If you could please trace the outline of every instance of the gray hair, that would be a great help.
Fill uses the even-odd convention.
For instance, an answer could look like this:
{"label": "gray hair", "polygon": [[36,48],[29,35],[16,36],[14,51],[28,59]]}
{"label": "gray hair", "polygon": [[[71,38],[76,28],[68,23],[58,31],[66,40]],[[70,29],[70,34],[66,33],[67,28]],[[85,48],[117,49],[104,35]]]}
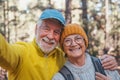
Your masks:
{"label": "gray hair", "polygon": [[41,25],[43,21],[44,20],[39,19],[37,22],[37,26],[41,26]]}

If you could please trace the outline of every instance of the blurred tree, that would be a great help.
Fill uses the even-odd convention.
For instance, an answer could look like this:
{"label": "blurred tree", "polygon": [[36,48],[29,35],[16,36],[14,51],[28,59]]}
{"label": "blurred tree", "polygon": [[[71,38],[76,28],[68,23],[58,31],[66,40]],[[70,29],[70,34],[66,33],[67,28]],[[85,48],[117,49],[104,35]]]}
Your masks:
{"label": "blurred tree", "polygon": [[[83,26],[88,35],[89,39],[89,50],[93,55],[97,55],[98,50],[106,48],[105,46],[107,43],[107,48],[112,48],[112,47],[117,51],[116,54],[120,54],[120,0],[108,0],[107,4],[108,4],[107,10],[105,1],[107,0],[58,0],[24,0],[0,0],[0,32],[2,32],[6,37],[10,43],[21,40],[24,41],[29,41],[33,39],[34,36],[35,35],[30,33],[34,33],[35,24],[39,17],[39,16],[44,9],[49,8],[54,8],[60,10],[65,16],[67,23],[77,23]],[[106,40],[106,30],[107,32],[108,37]],[[108,21],[109,21],[109,25],[106,25]],[[107,14],[106,16],[106,12],[108,12]],[[7,3],[5,2],[8,1]],[[107,17],[108,19],[105,18]]]}
{"label": "blurred tree", "polygon": [[64,3],[66,3],[65,7],[66,5],[65,15],[66,23],[71,23],[72,18],[71,15],[71,1],[73,0],[65,0],[66,2]]}
{"label": "blurred tree", "polygon": [[87,0],[81,0],[82,2],[82,16],[84,27],[85,31],[87,34],[88,36],[88,30],[89,32],[88,27],[88,18],[87,13],[88,15],[87,11],[88,7],[87,9]]}

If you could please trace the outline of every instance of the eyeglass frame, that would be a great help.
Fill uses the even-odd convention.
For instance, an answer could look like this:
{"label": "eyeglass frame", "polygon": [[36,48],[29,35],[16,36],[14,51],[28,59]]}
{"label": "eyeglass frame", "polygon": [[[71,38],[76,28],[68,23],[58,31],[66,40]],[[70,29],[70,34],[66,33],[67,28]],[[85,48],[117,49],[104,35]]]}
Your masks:
{"label": "eyeglass frame", "polygon": [[[63,43],[66,47],[71,46],[71,45],[73,42],[73,41],[77,43],[78,44],[82,44],[80,43],[84,42],[84,38],[82,36],[78,35],[74,37],[74,40],[70,38],[64,39],[64,42]],[[68,44],[65,40],[69,40],[69,42]],[[77,41],[76,39],[77,37]],[[79,37],[78,38],[78,36],[79,36]],[[78,40],[79,40],[79,41],[78,42]]]}

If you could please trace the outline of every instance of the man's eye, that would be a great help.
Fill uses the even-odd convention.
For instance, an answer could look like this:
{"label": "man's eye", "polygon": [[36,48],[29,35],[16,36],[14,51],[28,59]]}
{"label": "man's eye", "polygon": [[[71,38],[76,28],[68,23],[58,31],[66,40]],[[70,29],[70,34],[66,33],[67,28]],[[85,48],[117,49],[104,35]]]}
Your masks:
{"label": "man's eye", "polygon": [[56,33],[54,34],[60,35],[61,33],[62,32],[57,30],[53,32]]}
{"label": "man's eye", "polygon": [[45,30],[49,30],[49,27],[45,26],[43,26],[42,29]]}
{"label": "man's eye", "polygon": [[45,28],[46,30],[50,30],[49,29],[46,25]]}

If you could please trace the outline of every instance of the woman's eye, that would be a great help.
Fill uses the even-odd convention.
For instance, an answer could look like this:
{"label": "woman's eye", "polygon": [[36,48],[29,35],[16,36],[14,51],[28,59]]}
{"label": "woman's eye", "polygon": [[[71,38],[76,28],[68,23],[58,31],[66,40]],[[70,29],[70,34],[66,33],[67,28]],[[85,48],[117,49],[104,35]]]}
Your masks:
{"label": "woman's eye", "polygon": [[70,40],[65,40],[65,43],[70,43],[72,41]]}

